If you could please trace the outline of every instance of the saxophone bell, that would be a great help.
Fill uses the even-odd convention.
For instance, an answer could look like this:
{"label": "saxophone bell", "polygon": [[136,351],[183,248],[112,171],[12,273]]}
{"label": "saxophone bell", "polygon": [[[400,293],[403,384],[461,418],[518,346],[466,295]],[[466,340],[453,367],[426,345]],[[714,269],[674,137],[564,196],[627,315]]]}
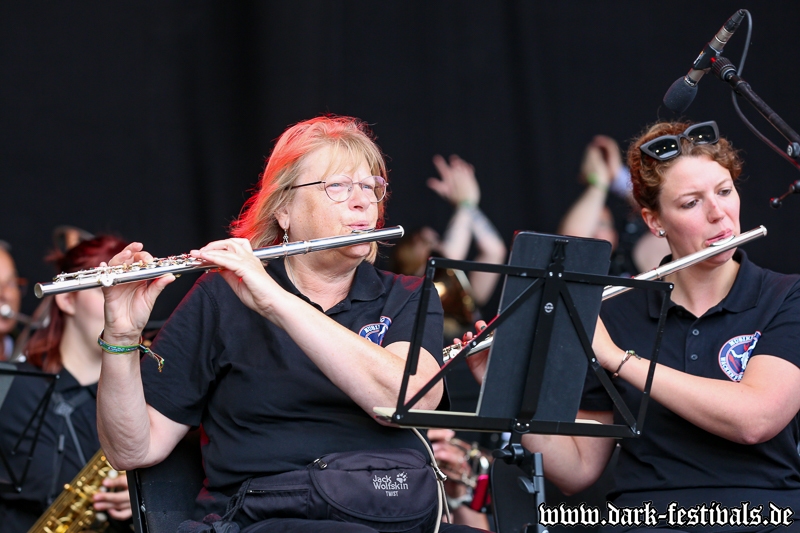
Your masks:
{"label": "saxophone bell", "polygon": [[103,480],[107,478],[114,478],[126,473],[116,471],[107,461],[101,448],[89,461],[70,483],[66,484],[62,492],[31,528],[27,533],[80,532],[102,533],[108,529],[110,523],[108,514],[102,511],[95,511],[93,505],[93,497],[95,493],[105,491]]}

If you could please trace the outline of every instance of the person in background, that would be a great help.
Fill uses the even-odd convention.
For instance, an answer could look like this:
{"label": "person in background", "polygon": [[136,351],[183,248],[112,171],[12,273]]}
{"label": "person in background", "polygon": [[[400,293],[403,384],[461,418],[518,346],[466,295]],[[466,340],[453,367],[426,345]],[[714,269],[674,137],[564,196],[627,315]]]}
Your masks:
{"label": "person in background", "polygon": [[[427,185],[453,206],[454,211],[442,238],[434,229],[427,226],[413,232],[402,239],[393,247],[389,270],[406,275],[424,276],[428,257],[435,256],[456,260],[466,260],[473,244],[477,253],[473,259],[478,262],[499,264],[505,262],[507,251],[506,245],[492,223],[479,208],[481,193],[473,166],[456,155],[451,155],[449,160],[437,154],[432,160],[440,176],[427,179]],[[444,310],[444,344],[449,346],[454,338],[460,338],[481,316],[480,308],[488,303],[494,292],[499,278],[497,274],[476,271],[467,273],[437,268],[434,279]],[[465,364],[452,370],[447,378],[452,410],[472,410],[477,399],[478,390],[467,368]],[[492,317],[496,310],[490,310]]]}
{"label": "person in background", "polygon": [[[434,229],[427,226],[413,232],[397,244],[393,250],[391,270],[402,274],[423,275],[428,258],[433,255],[456,260],[466,260],[473,244],[477,252],[473,261],[498,264],[505,263],[507,252],[506,245],[494,226],[479,207],[481,193],[473,165],[453,154],[448,159],[436,154],[432,160],[440,176],[427,179],[427,186],[453,206],[454,211],[442,238]],[[448,345],[472,327],[481,314],[478,309],[487,304],[494,292],[500,275],[475,271],[467,273],[438,269],[434,278],[444,309],[444,343]],[[446,381],[451,411],[471,411],[475,410],[480,388],[473,379],[466,364],[453,367],[447,376]],[[487,515],[469,508],[474,491],[466,485],[452,480],[445,483],[449,506],[455,523],[488,529]],[[467,475],[471,465],[461,461],[465,452],[452,444],[455,434],[450,429],[428,430],[436,458],[451,472]],[[499,444],[500,434],[461,432],[457,436],[467,441],[479,443],[488,449]]]}
{"label": "person in background", "polygon": [[14,334],[17,323],[17,316],[19,312],[22,295],[21,290],[21,283],[25,282],[18,276],[15,263],[10,252],[10,247],[6,241],[0,241],[0,361],[8,360],[12,355],[14,347]]}
{"label": "person in background", "polygon": [[[481,196],[480,189],[473,166],[456,155],[451,155],[449,160],[437,154],[432,160],[440,176],[427,179],[427,186],[453,206],[454,212],[442,237],[430,227],[423,227],[398,243],[393,252],[392,270],[401,274],[422,276],[428,258],[433,255],[456,260],[466,259],[474,243],[476,254],[472,261],[499,264],[505,262],[507,251],[506,245],[494,226],[479,207]],[[499,278],[497,274],[476,271],[468,273],[468,293],[478,307],[485,305],[493,294]]]}
{"label": "person in background", "polygon": [[[655,268],[669,251],[664,240],[659,239],[647,231],[638,213],[633,207],[634,202],[631,190],[630,173],[623,164],[620,150],[616,141],[608,136],[598,135],[586,146],[580,170],[580,180],[587,185],[585,190],[563,217],[557,230],[559,234],[608,240],[612,245],[610,275],[632,276]],[[616,222],[611,205],[625,221],[619,228]]]}
{"label": "person in background", "polygon": [[[466,525],[489,531],[490,526],[487,514],[479,510],[472,510],[471,505],[475,497],[473,489],[466,481],[477,482],[474,461],[481,459],[470,456],[473,451],[478,449],[455,437],[457,433],[450,429],[429,429],[427,435],[432,445],[433,451],[440,468],[449,477],[445,482],[445,489],[453,523]],[[488,465],[490,460],[484,457],[482,462]]]}
{"label": "person in background", "polygon": [[[435,155],[433,161],[440,178],[432,177],[428,179],[427,186],[453,205],[455,210],[445,231],[443,239],[435,245],[435,250],[444,257],[451,259],[466,259],[472,244],[476,246],[476,254],[472,261],[499,264],[505,262],[507,251],[506,245],[494,226],[479,208],[481,196],[480,189],[473,166],[456,155],[451,155],[449,161],[439,155]],[[478,307],[483,306],[492,296],[500,276],[498,274],[475,271],[468,274],[472,294]]]}
{"label": "person in background", "polygon": [[[96,422],[96,398],[101,362],[101,351],[95,339],[103,328],[103,294],[99,288],[52,296],[48,325],[35,331],[24,348],[27,362],[15,364],[19,370],[40,371],[59,375],[21,492],[0,492],[0,522],[4,533],[25,533],[60,494],[65,484],[70,482],[100,448]],[[15,378],[0,411],[0,431],[3,448],[7,451],[21,434],[44,394],[47,383],[43,380],[20,376]],[[98,266],[101,262],[109,260],[126,246],[126,242],[116,237],[106,235],[82,242],[65,252],[57,251],[49,257],[58,272],[73,272]],[[107,478],[103,483],[107,491],[94,494],[94,510],[106,513],[112,520],[115,530],[123,531],[130,528],[123,522],[132,517],[126,475],[114,478]],[[26,450],[30,441],[25,440],[21,449]]]}

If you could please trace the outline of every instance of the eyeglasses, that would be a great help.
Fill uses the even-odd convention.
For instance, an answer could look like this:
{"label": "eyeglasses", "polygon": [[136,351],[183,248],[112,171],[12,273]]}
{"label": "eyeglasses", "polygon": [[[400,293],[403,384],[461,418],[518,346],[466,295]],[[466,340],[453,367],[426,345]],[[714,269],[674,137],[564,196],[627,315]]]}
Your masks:
{"label": "eyeglasses", "polygon": [[716,144],[719,140],[719,132],[716,122],[711,121],[691,125],[682,134],[676,135],[664,135],[647,142],[639,147],[642,153],[660,161],[666,161],[674,158],[681,154],[681,139],[684,138],[696,145],[705,144]]}
{"label": "eyeglasses", "polygon": [[324,180],[292,186],[290,190],[313,185],[322,184],[327,195],[332,201],[339,203],[348,200],[352,195],[355,185],[358,185],[365,194],[371,203],[377,203],[383,200],[386,194],[387,186],[386,180],[382,177],[378,176],[371,176],[363,179],[357,183],[348,177],[341,175],[336,175]]}

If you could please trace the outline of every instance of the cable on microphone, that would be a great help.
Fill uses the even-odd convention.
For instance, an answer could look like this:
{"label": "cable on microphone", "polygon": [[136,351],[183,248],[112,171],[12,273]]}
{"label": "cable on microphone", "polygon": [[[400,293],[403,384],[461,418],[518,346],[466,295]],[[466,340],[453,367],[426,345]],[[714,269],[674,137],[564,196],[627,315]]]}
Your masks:
{"label": "cable on microphone", "polygon": [[730,17],[717,33],[712,40],[708,42],[695,60],[687,75],[677,79],[670,87],[664,97],[663,102],[668,109],[678,113],[683,113],[691,104],[697,93],[697,85],[701,78],[711,67],[714,60],[723,50],[725,45],[744,19],[747,10],[740,9]]}

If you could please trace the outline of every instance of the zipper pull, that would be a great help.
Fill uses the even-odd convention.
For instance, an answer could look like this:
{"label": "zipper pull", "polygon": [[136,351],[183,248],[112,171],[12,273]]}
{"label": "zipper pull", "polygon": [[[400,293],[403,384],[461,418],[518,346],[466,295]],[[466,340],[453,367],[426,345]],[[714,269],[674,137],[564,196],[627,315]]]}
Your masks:
{"label": "zipper pull", "polygon": [[316,465],[320,470],[327,468],[327,463],[323,462],[321,458],[316,458],[318,459],[314,460],[312,464]]}

